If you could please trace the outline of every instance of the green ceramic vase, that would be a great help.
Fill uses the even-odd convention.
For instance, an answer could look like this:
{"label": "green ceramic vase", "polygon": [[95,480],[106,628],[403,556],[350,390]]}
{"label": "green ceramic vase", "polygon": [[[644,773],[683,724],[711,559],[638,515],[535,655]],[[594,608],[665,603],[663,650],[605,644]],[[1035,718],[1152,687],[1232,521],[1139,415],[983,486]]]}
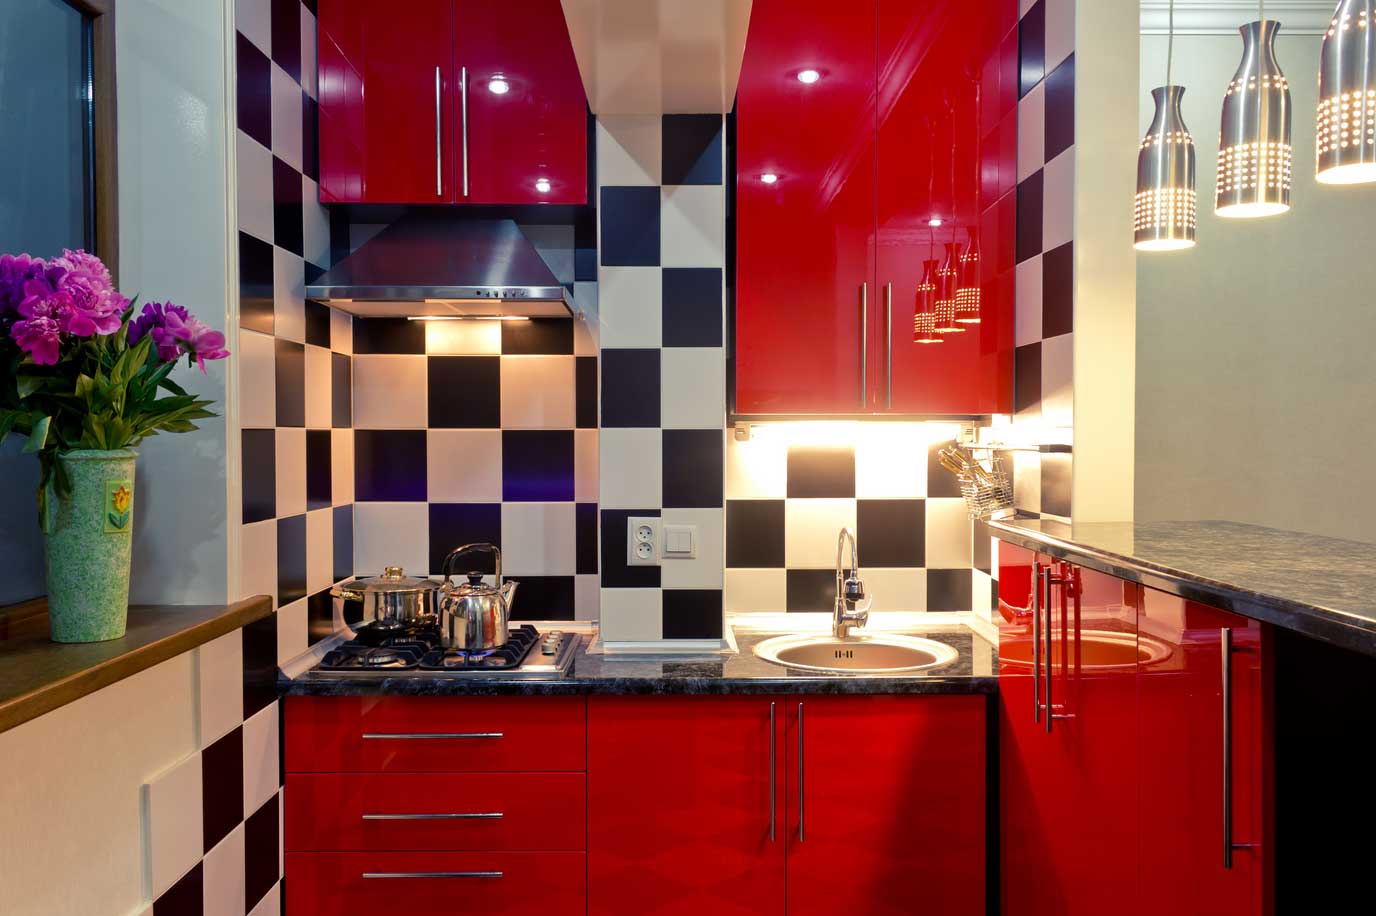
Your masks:
{"label": "green ceramic vase", "polygon": [[135,466],[136,452],[128,450],[73,450],[58,456],[73,488],[64,498],[49,490],[46,532],[46,570],[51,639],[65,643],[97,642],[123,637],[126,628],[131,560]]}

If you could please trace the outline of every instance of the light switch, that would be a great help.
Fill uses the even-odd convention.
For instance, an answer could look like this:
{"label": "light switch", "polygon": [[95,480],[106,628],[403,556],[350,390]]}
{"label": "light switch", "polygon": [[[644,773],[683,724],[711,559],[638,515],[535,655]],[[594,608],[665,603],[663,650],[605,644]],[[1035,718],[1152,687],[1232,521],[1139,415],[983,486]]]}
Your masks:
{"label": "light switch", "polygon": [[690,559],[696,557],[696,526],[676,525],[664,525],[664,558]]}

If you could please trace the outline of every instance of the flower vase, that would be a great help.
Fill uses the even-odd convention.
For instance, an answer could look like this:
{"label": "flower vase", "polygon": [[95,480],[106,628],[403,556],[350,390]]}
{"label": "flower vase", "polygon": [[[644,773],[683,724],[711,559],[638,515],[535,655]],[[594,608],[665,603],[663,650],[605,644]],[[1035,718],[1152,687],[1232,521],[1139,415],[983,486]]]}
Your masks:
{"label": "flower vase", "polygon": [[73,643],[95,642],[121,638],[126,630],[131,560],[135,466],[136,453],[128,449],[111,450],[74,450],[60,453],[57,459],[72,487],[69,493],[60,497],[50,483],[45,520],[46,570],[51,637],[55,642]]}

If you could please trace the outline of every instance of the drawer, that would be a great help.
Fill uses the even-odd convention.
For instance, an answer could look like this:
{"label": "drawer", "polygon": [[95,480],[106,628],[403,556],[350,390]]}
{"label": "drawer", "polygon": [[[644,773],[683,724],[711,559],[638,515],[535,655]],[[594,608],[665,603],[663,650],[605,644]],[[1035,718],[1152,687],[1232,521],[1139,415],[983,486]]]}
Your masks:
{"label": "drawer", "polygon": [[586,802],[585,777],[582,773],[384,774],[293,774],[287,777],[285,794],[285,843],[287,851],[441,850],[584,850],[586,843]]}
{"label": "drawer", "polygon": [[586,769],[586,714],[584,697],[286,697],[286,769],[290,772],[574,772]]}
{"label": "drawer", "polygon": [[486,916],[586,916],[585,854],[580,852],[422,853],[359,853],[290,853],[286,857],[287,916],[449,916],[456,913],[480,913]]}

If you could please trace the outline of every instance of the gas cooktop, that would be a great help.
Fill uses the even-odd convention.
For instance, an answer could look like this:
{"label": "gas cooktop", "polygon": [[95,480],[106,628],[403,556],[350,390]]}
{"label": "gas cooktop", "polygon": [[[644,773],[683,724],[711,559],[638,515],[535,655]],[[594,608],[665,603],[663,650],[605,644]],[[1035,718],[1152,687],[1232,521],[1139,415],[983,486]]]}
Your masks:
{"label": "gas cooktop", "polygon": [[568,676],[578,641],[578,634],[556,630],[542,632],[530,624],[511,628],[506,645],[499,648],[481,651],[445,649],[441,644],[439,630],[432,627],[406,627],[386,629],[365,623],[356,630],[353,637],[327,651],[310,674],[331,677],[426,677],[437,676],[559,679]]}

